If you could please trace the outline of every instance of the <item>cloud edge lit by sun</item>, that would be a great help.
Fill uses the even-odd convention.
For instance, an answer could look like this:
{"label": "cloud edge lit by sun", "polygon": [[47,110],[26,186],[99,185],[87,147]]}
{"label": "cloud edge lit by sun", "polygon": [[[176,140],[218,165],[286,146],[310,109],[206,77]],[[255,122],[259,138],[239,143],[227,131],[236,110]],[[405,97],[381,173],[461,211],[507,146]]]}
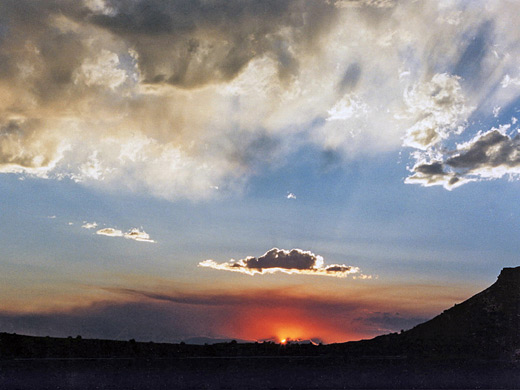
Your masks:
{"label": "cloud edge lit by sun", "polygon": [[[257,258],[253,256],[238,260],[232,259],[227,262],[219,263],[211,259],[203,260],[197,265],[200,267],[226,271],[243,273],[251,276],[278,273],[325,276],[344,278],[353,274],[357,274],[361,271],[358,267],[341,264],[335,264],[325,265],[323,257],[310,252],[295,248],[289,251],[284,249],[272,248],[263,255]],[[370,278],[365,275],[359,275],[363,278]]]}

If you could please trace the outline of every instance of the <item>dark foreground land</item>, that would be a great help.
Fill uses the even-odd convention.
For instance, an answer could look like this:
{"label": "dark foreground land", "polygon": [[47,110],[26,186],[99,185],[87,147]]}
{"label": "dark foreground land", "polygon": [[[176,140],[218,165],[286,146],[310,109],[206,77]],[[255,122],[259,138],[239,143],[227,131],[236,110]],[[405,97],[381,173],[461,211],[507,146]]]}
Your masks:
{"label": "dark foreground land", "polygon": [[173,344],[144,342],[72,338],[35,337],[0,333],[0,390],[79,389],[277,389],[520,389],[520,267],[503,269],[495,284],[464,302],[451,308],[434,318],[409,330],[362,341],[328,345],[298,344],[279,345],[272,342],[240,344],[236,342],[203,345]]}
{"label": "dark foreground land", "polygon": [[0,363],[0,388],[5,390],[18,389],[242,389],[513,389],[520,388],[520,367],[512,363],[488,362],[474,362],[470,364],[453,361],[429,362],[415,362],[407,360],[387,360],[361,359],[354,361],[339,357],[263,357],[220,357],[149,359],[51,359],[5,360]]}

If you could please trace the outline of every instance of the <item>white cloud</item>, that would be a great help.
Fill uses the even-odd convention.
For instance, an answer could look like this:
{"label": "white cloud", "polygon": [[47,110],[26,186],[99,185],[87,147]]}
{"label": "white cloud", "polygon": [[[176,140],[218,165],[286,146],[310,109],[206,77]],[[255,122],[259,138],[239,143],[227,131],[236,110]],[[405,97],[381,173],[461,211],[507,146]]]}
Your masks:
{"label": "white cloud", "polygon": [[103,235],[111,237],[123,237],[123,232],[120,230],[112,228],[104,228],[99,230],[98,231],[97,229],[96,234],[101,235]]}
{"label": "white cloud", "polygon": [[351,266],[334,264],[325,266],[323,257],[316,255],[309,251],[304,251],[300,249],[284,250],[273,248],[260,257],[249,257],[237,261],[233,259],[228,262],[218,263],[211,259],[200,262],[198,267],[206,267],[221,270],[244,273],[249,275],[262,274],[267,274],[281,272],[291,274],[318,275],[338,277],[342,278],[359,272],[359,268]]}
{"label": "white cloud", "polygon": [[84,224],[80,227],[87,229],[93,229],[97,227],[99,225],[95,222],[91,222],[93,223],[88,222],[84,222]]}
{"label": "white cloud", "polygon": [[336,120],[345,120],[354,117],[360,117],[367,114],[368,110],[368,106],[359,99],[354,96],[346,95],[338,101],[328,112],[327,121]]}
{"label": "white cloud", "polygon": [[97,231],[96,230],[96,234],[101,235],[112,237],[121,237],[141,242],[155,243],[145,231],[137,228],[133,228],[126,232],[124,232],[118,229],[112,228],[104,228]]}
{"label": "white cloud", "polygon": [[520,86],[520,77],[513,77],[513,78],[508,74],[506,74],[503,79],[501,83],[502,87],[505,88],[506,88],[512,85],[515,86]]}
{"label": "white cloud", "polygon": [[286,198],[289,199],[295,199],[297,198],[295,194],[291,192],[287,194]]}
{"label": "white cloud", "polygon": [[115,8],[110,7],[107,5],[105,0],[84,0],[85,5],[91,10],[97,13],[100,13],[106,15],[115,16],[116,12]]}
{"label": "white cloud", "polygon": [[134,229],[131,229],[127,232],[123,234],[123,237],[127,239],[131,239],[136,241],[145,242],[155,243],[155,241],[151,239],[150,238],[149,234],[148,234],[143,230],[141,230],[137,228],[132,228]]}
{"label": "white cloud", "polygon": [[125,70],[121,69],[118,55],[117,54],[104,49],[103,48],[96,58],[87,58],[77,70],[74,77],[74,82],[79,83],[83,82],[88,86],[97,86],[110,88],[112,90],[124,83],[127,78]]}
{"label": "white cloud", "polygon": [[403,141],[403,145],[424,150],[432,147],[455,132],[460,132],[465,121],[471,109],[466,106],[460,83],[460,77],[444,73],[442,74],[435,74],[429,82],[416,84],[411,89],[406,91],[404,97],[410,115],[416,118],[415,124],[408,129]]}

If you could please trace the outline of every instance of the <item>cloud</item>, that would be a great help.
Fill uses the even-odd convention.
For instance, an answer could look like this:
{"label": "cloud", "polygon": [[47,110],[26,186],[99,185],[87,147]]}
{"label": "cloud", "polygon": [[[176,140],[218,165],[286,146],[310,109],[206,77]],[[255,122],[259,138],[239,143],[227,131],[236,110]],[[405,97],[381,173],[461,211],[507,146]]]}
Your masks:
{"label": "cloud", "polygon": [[155,243],[155,241],[151,239],[150,238],[149,234],[148,234],[143,230],[139,230],[138,228],[134,228],[123,234],[124,239],[125,238],[130,239],[142,242],[146,242]]}
{"label": "cloud", "polygon": [[93,223],[88,222],[84,222],[84,224],[80,227],[87,229],[93,229],[97,227],[99,225],[95,222],[91,222]]}
{"label": "cloud", "polygon": [[520,173],[520,135],[511,136],[506,133],[510,126],[507,125],[479,134],[469,141],[458,145],[456,150],[449,152],[446,160],[431,162],[420,162],[412,168],[413,175],[407,178],[407,182],[419,182],[426,186],[441,185],[448,189],[454,188],[470,181],[488,180],[501,178],[506,175],[515,179]]}
{"label": "cloud", "polygon": [[405,179],[405,183],[410,184],[420,184],[426,187],[441,185],[446,189],[451,190],[467,182],[467,179],[462,179],[454,172],[446,172],[443,162],[439,161],[431,161],[419,160],[410,171],[414,173]]}
{"label": "cloud", "polygon": [[[298,69],[298,59],[294,57],[294,49],[312,39],[321,32],[334,17],[334,7],[330,4],[296,0],[275,1],[271,0],[234,0],[211,2],[189,2],[182,0],[173,0],[166,3],[159,0],[141,0],[137,1],[112,1],[108,3],[111,11],[92,12],[86,18],[92,23],[124,39],[134,48],[138,56],[143,81],[148,84],[160,84],[165,83],[186,88],[200,87],[206,84],[231,80],[239,74],[251,60],[258,57],[269,56],[275,60],[279,77],[286,79]],[[313,24],[305,23],[305,15],[313,15]],[[283,37],[284,30],[288,37]]]}
{"label": "cloud", "polygon": [[238,190],[252,176],[269,164],[283,164],[293,152],[308,146],[349,159],[410,147],[426,153],[414,162],[444,160],[436,155],[464,129],[470,114],[486,114],[489,107],[509,107],[518,97],[518,38],[520,31],[514,18],[520,9],[516,2],[399,2],[387,0],[339,1],[285,0],[220,0],[208,2],[179,0],[57,0],[53,1],[4,0],[0,22],[0,172],[54,179],[69,178],[83,185],[142,192],[169,199],[205,199]]}
{"label": "cloud", "polygon": [[335,264],[326,266],[322,257],[309,251],[303,251],[299,249],[286,250],[274,248],[259,257],[249,257],[237,261],[232,259],[228,262],[218,263],[211,259],[200,262],[198,266],[235,272],[239,272],[251,275],[281,272],[292,274],[322,275],[326,276],[343,277],[360,272],[357,267]]}
{"label": "cloud", "polygon": [[102,228],[104,229],[97,230],[95,234],[102,235],[113,237],[121,237],[141,242],[155,243],[145,231],[137,228],[133,228],[126,232],[117,229],[111,228]]}
{"label": "cloud", "polygon": [[415,124],[408,129],[403,141],[404,146],[413,147],[424,150],[434,146],[442,140],[447,138],[452,133],[463,129],[462,125],[471,109],[466,106],[458,76],[444,74],[435,74],[429,82],[416,84],[411,89],[406,91],[404,95],[408,113],[417,119]]}
{"label": "cloud", "polygon": [[291,192],[287,194],[286,198],[289,199],[296,199],[296,195],[293,193]]}
{"label": "cloud", "polygon": [[520,86],[520,77],[512,77],[508,74],[506,74],[503,79],[501,83],[502,87],[505,88],[506,88],[512,85],[515,86]]}
{"label": "cloud", "polygon": [[413,328],[415,326],[428,320],[428,317],[424,317],[405,315],[399,313],[381,312],[375,312],[363,317],[357,318],[356,321],[358,321],[368,328],[375,332],[386,333],[394,332],[400,330],[405,330]]}
{"label": "cloud", "polygon": [[123,237],[123,232],[120,230],[112,228],[104,228],[97,231],[96,230],[96,234],[101,235],[103,235],[111,237]]}
{"label": "cloud", "polygon": [[[96,288],[96,298],[60,297],[50,310],[44,310],[39,304],[37,311],[29,311],[19,304],[10,311],[0,308],[0,327],[3,331],[23,334],[59,336],[63,337],[81,335],[85,338],[136,339],[141,341],[170,342],[190,337],[237,338],[250,340],[287,337],[304,339],[319,338],[327,342],[338,342],[373,337],[381,333],[392,332],[412,326],[423,318],[429,318],[471,294],[470,290],[445,286],[403,286],[399,290],[392,286],[365,285],[363,289],[349,290],[345,292],[314,289],[310,291],[305,286],[288,288],[284,286],[270,289],[238,289],[189,292],[189,289],[180,291],[114,287]],[[64,308],[59,303],[67,302]]]}

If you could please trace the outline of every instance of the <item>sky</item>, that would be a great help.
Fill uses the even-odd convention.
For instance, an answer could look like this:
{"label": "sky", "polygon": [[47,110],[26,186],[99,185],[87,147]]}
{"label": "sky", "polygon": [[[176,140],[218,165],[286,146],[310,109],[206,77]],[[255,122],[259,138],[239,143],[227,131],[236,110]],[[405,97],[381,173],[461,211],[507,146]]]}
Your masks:
{"label": "sky", "polygon": [[176,342],[196,337],[248,340],[312,339],[327,343],[357,340],[413,327],[492,284],[503,267],[518,265],[520,218],[518,195],[520,188],[520,28],[516,20],[520,7],[519,1],[284,0],[2,0],[0,8],[0,331],[47,336],[72,336]]}

